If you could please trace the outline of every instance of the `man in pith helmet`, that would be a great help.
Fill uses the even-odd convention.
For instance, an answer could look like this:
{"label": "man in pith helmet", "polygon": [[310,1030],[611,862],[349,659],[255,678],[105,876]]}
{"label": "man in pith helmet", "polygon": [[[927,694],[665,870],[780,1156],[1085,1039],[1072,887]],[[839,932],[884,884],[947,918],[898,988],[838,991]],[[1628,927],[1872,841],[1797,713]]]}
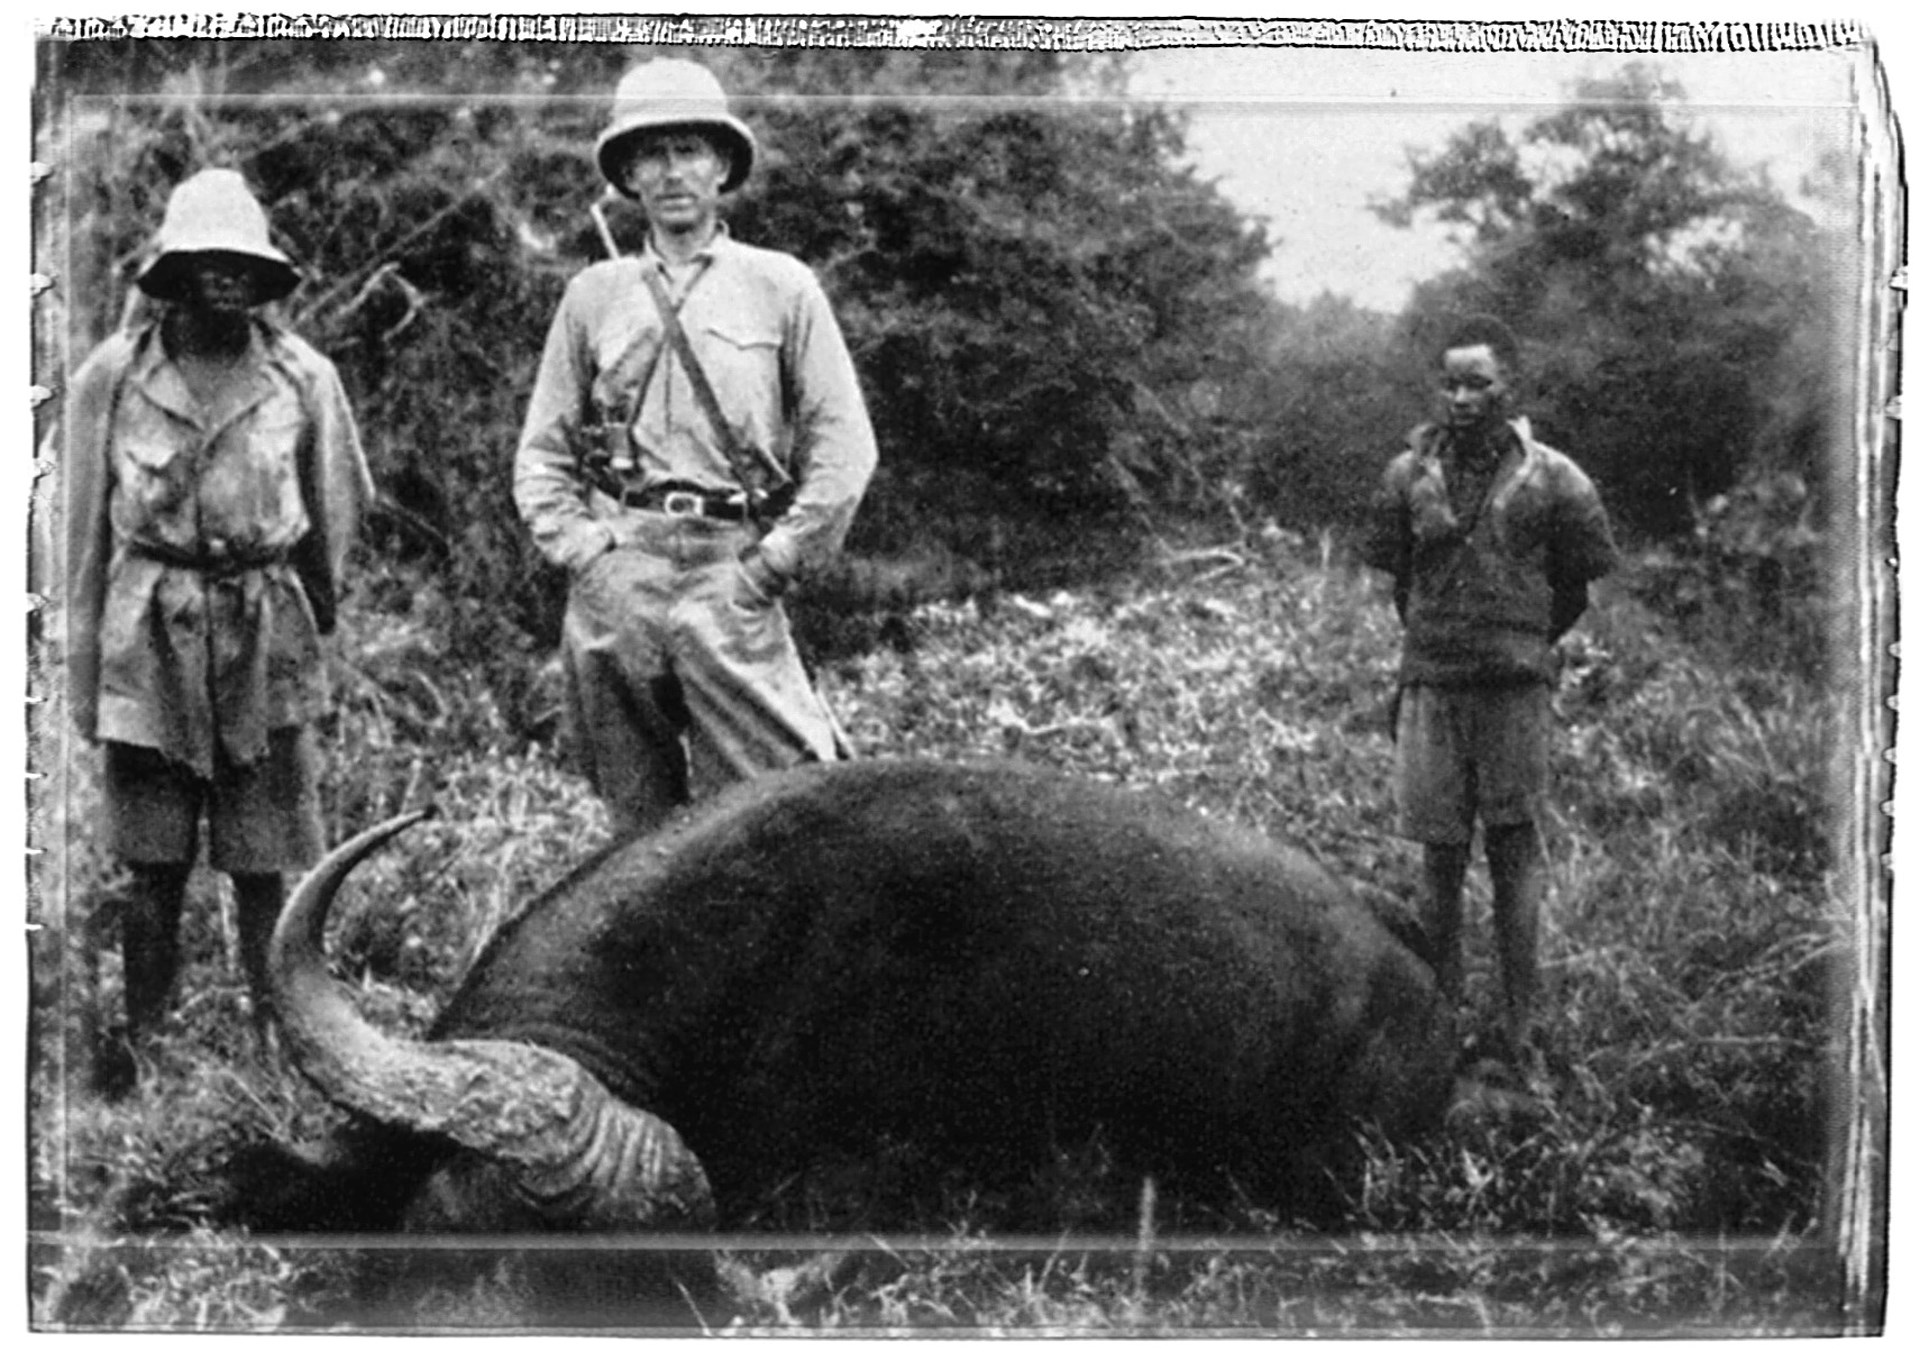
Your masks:
{"label": "man in pith helmet", "polygon": [[595,160],[610,185],[645,209],[649,234],[640,255],[596,263],[571,280],[550,329],[516,457],[515,499],[539,549],[572,579],[562,642],[569,738],[620,834],[649,829],[691,797],[768,770],[847,754],[836,722],[816,691],[791,639],[781,595],[838,551],[876,463],[875,441],[848,349],[818,279],[796,258],[733,240],[719,214],[723,198],[750,176],[757,144],[708,70],[685,60],[652,60],[622,79]]}
{"label": "man in pith helmet", "polygon": [[180,913],[204,817],[208,863],[233,878],[241,953],[258,1018],[266,1017],[266,949],[284,897],[283,873],[312,864],[323,843],[310,724],[327,706],[322,636],[330,632],[347,549],[372,486],[352,415],[333,364],[259,308],[292,292],[300,277],[286,255],[270,242],[267,217],[237,171],[210,168],[175,188],[138,286],[153,304],[146,316],[105,340],[73,375],[54,452],[66,481],[65,604],[69,702],[79,732],[102,745],[102,841],[129,873],[121,914],[126,1026],[96,1067],[108,1090],[130,1085],[134,1047],[160,1023],[178,970]]}

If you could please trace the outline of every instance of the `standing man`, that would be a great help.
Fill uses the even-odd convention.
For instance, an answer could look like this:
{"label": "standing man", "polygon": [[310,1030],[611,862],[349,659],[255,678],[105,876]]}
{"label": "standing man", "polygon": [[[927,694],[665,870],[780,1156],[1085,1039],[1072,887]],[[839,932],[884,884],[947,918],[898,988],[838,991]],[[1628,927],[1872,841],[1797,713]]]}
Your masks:
{"label": "standing man", "polygon": [[1537,984],[1536,933],[1547,878],[1536,818],[1547,783],[1552,646],[1586,610],[1589,585],[1618,561],[1607,518],[1592,483],[1568,457],[1533,440],[1527,420],[1507,417],[1518,366],[1517,343],[1500,321],[1478,316],[1455,327],[1442,346],[1442,421],[1416,427],[1385,473],[1366,550],[1366,562],[1392,575],[1396,608],[1405,627],[1396,728],[1396,796],[1401,833],[1424,844],[1424,919],[1442,989],[1457,1002],[1462,992],[1462,892],[1476,817],[1484,829],[1503,993],[1501,1032],[1509,1059],[1530,1060]]}
{"label": "standing man", "polygon": [[798,259],[734,241],[718,216],[722,197],[748,178],[757,145],[709,71],[685,60],[658,60],[636,67],[619,83],[611,124],[596,143],[598,168],[612,186],[644,207],[650,231],[642,254],[594,264],[571,281],[550,329],[516,458],[515,501],[541,552],[571,575],[563,642],[568,724],[590,779],[622,834],[650,829],[696,793],[800,762],[844,757],[844,741],[795,650],[780,598],[791,583],[829,560],[840,547],[876,462],[874,438],[849,353],[818,279]]}
{"label": "standing man", "polygon": [[130,1085],[133,1045],[160,1021],[179,965],[179,917],[204,815],[209,863],[233,878],[241,952],[258,1020],[267,1014],[266,952],[284,896],[283,872],[311,865],[323,844],[310,723],[327,709],[321,637],[331,631],[344,557],[373,485],[334,365],[257,308],[292,292],[299,274],[270,240],[266,215],[236,171],[212,168],[185,180],[172,192],[150,261],[136,280],[154,312],[104,341],[76,372],[66,404],[62,465],[68,478],[66,563],[69,696],[79,732],[103,745],[104,842],[131,873],[121,923],[127,1027],[98,1067],[105,1088]]}

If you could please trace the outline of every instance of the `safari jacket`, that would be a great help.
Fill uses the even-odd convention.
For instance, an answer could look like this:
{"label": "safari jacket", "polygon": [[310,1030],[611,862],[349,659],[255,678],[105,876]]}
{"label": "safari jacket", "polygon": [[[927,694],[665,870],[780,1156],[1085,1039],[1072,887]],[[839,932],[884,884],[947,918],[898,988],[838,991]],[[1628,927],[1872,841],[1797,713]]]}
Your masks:
{"label": "safari jacket", "polygon": [[1448,487],[1455,456],[1445,427],[1428,424],[1413,429],[1406,449],[1388,465],[1374,503],[1364,554],[1365,562],[1392,575],[1405,628],[1400,683],[1450,685],[1515,683],[1550,679],[1556,614],[1578,613],[1588,584],[1616,566],[1617,553],[1607,518],[1594,485],[1569,457],[1534,440],[1525,418],[1510,422],[1511,436],[1479,504],[1456,504]]}
{"label": "safari jacket", "polygon": [[[798,493],[758,546],[759,557],[777,580],[788,581],[828,560],[844,539],[876,463],[875,441],[853,364],[827,298],[811,270],[791,256],[742,244],[721,232],[710,245],[676,312],[739,442],[765,461],[780,482],[793,481]],[[644,270],[664,270],[650,248],[644,255],[594,264],[571,280],[549,331],[517,454],[514,487],[516,505],[545,556],[576,574],[615,541],[607,521],[626,509],[582,475],[576,457],[587,441],[589,425],[610,418],[627,426],[636,467],[624,486],[639,491],[670,484],[728,494],[742,486],[666,337]]]}
{"label": "safari jacket", "polygon": [[167,354],[157,320],[110,337],[77,370],[68,393],[59,463],[66,477],[65,620],[71,709],[84,736],[152,748],[203,776],[211,776],[217,749],[239,764],[264,754],[268,730],[309,721],[324,711],[328,684],[319,640],[330,624],[346,553],[373,487],[348,403],[332,364],[297,336],[257,320],[251,359],[217,414],[203,411]]}

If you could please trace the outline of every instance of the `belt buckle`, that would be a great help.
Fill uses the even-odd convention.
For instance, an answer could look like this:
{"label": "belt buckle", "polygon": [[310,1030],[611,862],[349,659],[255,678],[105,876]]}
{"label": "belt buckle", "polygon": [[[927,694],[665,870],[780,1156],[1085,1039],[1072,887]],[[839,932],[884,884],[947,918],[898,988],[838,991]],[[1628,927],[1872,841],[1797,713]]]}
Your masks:
{"label": "belt buckle", "polygon": [[703,515],[705,504],[701,495],[693,492],[681,490],[673,490],[664,494],[661,499],[661,510],[667,514],[675,516],[694,515]]}

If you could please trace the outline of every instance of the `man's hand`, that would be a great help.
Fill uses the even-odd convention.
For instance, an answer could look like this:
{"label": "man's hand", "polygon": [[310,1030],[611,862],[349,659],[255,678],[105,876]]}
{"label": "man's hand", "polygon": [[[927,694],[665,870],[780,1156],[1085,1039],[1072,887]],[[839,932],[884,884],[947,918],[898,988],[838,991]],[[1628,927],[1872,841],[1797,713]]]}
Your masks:
{"label": "man's hand", "polygon": [[787,588],[789,580],[774,570],[756,546],[749,549],[740,556],[742,570],[750,584],[770,602],[779,598]]}

